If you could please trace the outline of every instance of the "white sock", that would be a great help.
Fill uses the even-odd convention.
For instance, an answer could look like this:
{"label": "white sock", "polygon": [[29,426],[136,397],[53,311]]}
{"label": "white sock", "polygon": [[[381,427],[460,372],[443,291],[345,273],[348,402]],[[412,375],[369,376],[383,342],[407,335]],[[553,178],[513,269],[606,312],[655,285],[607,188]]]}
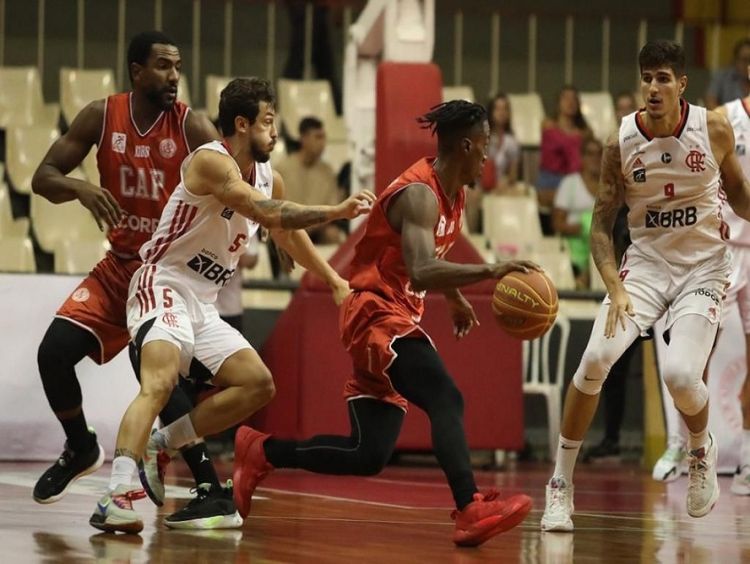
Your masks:
{"label": "white sock", "polygon": [[176,450],[189,443],[198,439],[189,414],[186,414],[160,430],[155,434],[154,438],[164,447],[169,449]]}
{"label": "white sock", "polygon": [[132,477],[136,470],[136,462],[132,458],[125,456],[119,456],[113,459],[109,489],[110,491],[114,491],[119,485],[123,485],[130,486],[132,483]]}
{"label": "white sock", "polygon": [[742,434],[742,442],[740,458],[740,466],[750,465],[750,429],[743,429]]}
{"label": "white sock", "polygon": [[576,441],[568,439],[560,435],[558,444],[556,464],[553,477],[559,477],[564,478],[568,485],[572,484],[572,477],[577,456],[583,441],[581,440]]}
{"label": "white sock", "polygon": [[701,432],[695,433],[689,430],[688,443],[687,447],[689,451],[700,449],[702,447],[708,447],[709,440],[709,436],[707,427],[702,430]]}

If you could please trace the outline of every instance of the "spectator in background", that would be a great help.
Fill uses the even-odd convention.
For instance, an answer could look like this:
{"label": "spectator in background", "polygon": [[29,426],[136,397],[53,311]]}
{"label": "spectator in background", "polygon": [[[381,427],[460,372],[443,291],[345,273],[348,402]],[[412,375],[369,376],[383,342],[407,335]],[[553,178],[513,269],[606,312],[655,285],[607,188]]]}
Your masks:
{"label": "spectator in background", "polygon": [[587,137],[581,145],[581,171],[567,175],[562,179],[555,195],[552,219],[553,231],[568,240],[573,268],[576,278],[577,288],[587,288],[589,284],[589,261],[590,249],[588,236],[590,231],[591,214],[594,204],[599,182],[603,149],[601,142],[592,137]]}
{"label": "spectator in background", "polygon": [[487,112],[490,129],[490,140],[487,151],[488,157],[484,167],[481,182],[481,189],[467,191],[466,206],[466,221],[471,233],[481,232],[481,202],[485,193],[501,194],[510,192],[517,182],[520,157],[520,147],[513,134],[510,121],[511,117],[511,108],[507,95],[503,93],[497,93],[489,102],[487,106]]}
{"label": "spectator in background", "polygon": [[635,97],[631,92],[625,91],[621,91],[615,98],[615,110],[616,128],[613,133],[618,133],[622,118],[636,111],[637,109],[637,105]]}
{"label": "spectator in background", "polygon": [[[326,145],[326,134],[323,123],[315,117],[306,117],[299,123],[300,149],[279,162],[275,167],[284,178],[287,192],[286,199],[305,205],[336,205],[344,199],[337,185],[337,179],[332,167],[321,159]],[[333,223],[308,229],[308,233],[315,244],[338,244],[344,241],[346,237],[345,225]]]}
{"label": "spectator in background", "polygon": [[543,124],[540,167],[537,183],[542,228],[545,234],[551,234],[551,210],[557,189],[564,176],[581,170],[580,148],[583,138],[591,133],[580,108],[580,102],[577,89],[567,84],[559,92],[556,114],[553,119],[546,119]]}
{"label": "spectator in background", "polygon": [[750,38],[745,38],[736,43],[733,50],[733,66],[714,71],[705,99],[706,107],[712,109],[738,98],[743,98],[750,95],[750,81],[747,70],[750,65]]}

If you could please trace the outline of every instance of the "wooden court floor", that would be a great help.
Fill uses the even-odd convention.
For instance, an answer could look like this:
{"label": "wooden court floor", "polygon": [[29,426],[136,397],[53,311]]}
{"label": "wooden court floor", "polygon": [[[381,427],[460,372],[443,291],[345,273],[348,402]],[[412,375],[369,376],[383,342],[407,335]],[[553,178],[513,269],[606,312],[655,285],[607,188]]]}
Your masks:
{"label": "wooden court floor", "polygon": [[653,562],[694,564],[750,562],[750,498],[735,497],[729,492],[730,478],[720,478],[722,495],[712,514],[700,520],[688,517],[685,511],[686,477],[666,486],[652,481],[647,473],[634,466],[613,465],[592,467],[580,465],[576,473],[576,530],[574,534],[540,533],[539,528],[545,484],[550,467],[545,464],[520,465],[502,472],[479,472],[477,478],[480,488],[494,486],[505,493],[526,492],[534,498],[534,509],[522,526],[497,537],[478,549],[458,549],[451,543],[450,496],[438,469],[391,467],[375,478],[360,478],[320,476],[294,471],[280,471],[271,475],[256,493],[252,513],[240,531],[173,532],[161,525],[161,518],[185,503],[190,486],[181,463],[176,463],[169,480],[168,496],[172,498],[159,510],[147,500],[136,502],[146,525],[141,536],[101,534],[86,522],[108,478],[109,467],[79,481],[62,501],[42,507],[31,500],[32,485],[45,466],[38,463],[0,463],[0,563],[116,562],[197,563],[217,564],[224,563],[440,563],[509,562],[558,564],[588,562],[624,563]]}

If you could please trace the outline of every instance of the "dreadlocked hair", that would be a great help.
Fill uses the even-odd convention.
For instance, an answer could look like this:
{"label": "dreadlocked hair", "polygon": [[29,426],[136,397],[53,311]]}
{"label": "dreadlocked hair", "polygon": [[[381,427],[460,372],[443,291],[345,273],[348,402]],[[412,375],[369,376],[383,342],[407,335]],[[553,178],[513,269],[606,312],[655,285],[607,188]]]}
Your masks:
{"label": "dreadlocked hair", "polygon": [[452,100],[432,107],[429,112],[416,119],[422,129],[429,129],[433,135],[437,134],[439,148],[447,149],[460,137],[464,136],[474,127],[483,123],[487,118],[487,111],[482,105],[462,100]]}

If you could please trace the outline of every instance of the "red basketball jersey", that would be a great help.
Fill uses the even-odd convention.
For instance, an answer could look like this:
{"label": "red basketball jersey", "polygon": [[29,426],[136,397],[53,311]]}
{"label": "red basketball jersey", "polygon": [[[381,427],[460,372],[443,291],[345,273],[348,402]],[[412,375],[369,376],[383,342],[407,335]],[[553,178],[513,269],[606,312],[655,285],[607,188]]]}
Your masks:
{"label": "red basketball jersey", "polygon": [[368,291],[381,295],[398,310],[408,315],[416,324],[420,321],[424,307],[423,301],[425,292],[417,292],[412,289],[402,254],[401,235],[393,230],[387,219],[387,210],[392,197],[408,185],[418,183],[427,185],[435,195],[439,208],[439,218],[434,227],[434,235],[437,258],[443,258],[455,241],[461,231],[462,215],[465,199],[465,192],[462,188],[452,204],[441,187],[439,179],[433,168],[434,157],[419,160],[405,171],[382,192],[368,218],[363,238],[357,244],[351,267],[350,287],[355,291]]}
{"label": "red basketball jersey", "polygon": [[105,115],[102,133],[97,152],[97,160],[101,186],[109,190],[118,202],[125,214],[120,224],[109,231],[108,238],[115,253],[125,257],[137,257],[140,246],[150,239],[158,224],[162,211],[174,189],[180,181],[180,165],[189,152],[185,131],[185,122],[189,109],[185,104],[176,101],[171,111],[163,111],[148,130],[144,132],[139,131],[132,116],[132,93],[120,93],[108,97],[105,104]]}

